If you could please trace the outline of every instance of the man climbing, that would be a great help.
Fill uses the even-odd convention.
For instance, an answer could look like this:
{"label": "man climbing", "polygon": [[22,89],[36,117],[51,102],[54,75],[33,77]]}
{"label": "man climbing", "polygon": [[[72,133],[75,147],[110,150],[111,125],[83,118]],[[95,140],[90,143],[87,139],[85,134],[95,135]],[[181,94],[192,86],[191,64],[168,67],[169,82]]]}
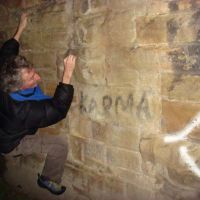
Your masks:
{"label": "man climbing", "polygon": [[29,63],[25,57],[18,55],[19,51],[19,40],[23,32],[27,25],[27,14],[22,14],[17,30],[13,38],[10,39],[4,43],[0,50],[0,153],[6,156],[25,155],[33,153],[47,153],[47,155],[41,175],[39,173],[37,182],[40,187],[48,189],[52,193],[58,195],[64,193],[67,188],[60,184],[64,169],[65,161],[67,157],[67,153],[68,149],[66,139],[59,135],[36,134],[38,128],[46,127],[56,123],[66,117],[66,115],[70,107],[73,97],[74,90],[70,82],[75,65],[76,57],[72,55],[67,56],[64,60],[64,70],[62,80],[58,85],[56,89],[53,97],[45,96],[38,85],[38,84],[41,79],[40,75],[36,72],[33,66]]}

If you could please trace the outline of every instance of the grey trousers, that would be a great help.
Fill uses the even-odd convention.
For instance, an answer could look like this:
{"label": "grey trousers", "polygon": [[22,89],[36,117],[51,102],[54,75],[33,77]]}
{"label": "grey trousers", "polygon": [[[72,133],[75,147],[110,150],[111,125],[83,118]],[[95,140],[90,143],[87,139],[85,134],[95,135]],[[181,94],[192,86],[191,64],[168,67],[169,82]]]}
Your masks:
{"label": "grey trousers", "polygon": [[5,155],[6,157],[9,156],[16,156],[21,154],[24,155],[29,155],[33,153],[39,154],[40,153],[47,153],[44,166],[43,168],[42,175],[57,183],[60,183],[61,181],[64,170],[64,167],[68,152],[68,147],[67,140],[66,136],[62,135],[54,135],[40,134],[36,134],[34,135],[28,135],[23,138],[18,146],[11,152]]}

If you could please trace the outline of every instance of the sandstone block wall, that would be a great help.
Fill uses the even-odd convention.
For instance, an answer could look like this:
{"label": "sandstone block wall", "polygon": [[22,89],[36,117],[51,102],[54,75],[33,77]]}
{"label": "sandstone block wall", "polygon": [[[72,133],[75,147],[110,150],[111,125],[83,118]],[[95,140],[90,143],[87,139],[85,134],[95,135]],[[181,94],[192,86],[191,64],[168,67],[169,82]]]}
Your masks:
{"label": "sandstone block wall", "polygon": [[[74,49],[78,56],[77,64],[72,83],[75,87],[75,96],[71,109],[67,118],[56,125],[40,130],[38,134],[64,134],[69,144],[70,150],[63,179],[64,183],[71,189],[61,198],[65,199],[84,200],[90,199],[95,200],[102,199],[146,200],[199,199],[199,193],[200,168],[199,157],[199,131],[198,127],[200,122],[199,112],[200,82],[199,75],[200,1],[196,0],[100,0],[26,0],[8,1],[0,0],[0,43],[12,36],[16,27],[19,14],[23,10],[31,13],[28,27],[21,39],[21,53],[33,62],[43,79],[41,86],[47,94],[52,95],[56,85],[60,80],[63,68],[62,61],[68,49]],[[26,169],[35,173],[42,165],[43,158],[32,156],[12,163],[19,170]],[[31,194],[39,197],[41,193],[35,190]],[[14,176],[14,169],[10,166],[10,170]],[[14,180],[8,174],[9,180]],[[25,190],[29,190],[21,183]],[[28,178],[29,182],[34,181]]]}

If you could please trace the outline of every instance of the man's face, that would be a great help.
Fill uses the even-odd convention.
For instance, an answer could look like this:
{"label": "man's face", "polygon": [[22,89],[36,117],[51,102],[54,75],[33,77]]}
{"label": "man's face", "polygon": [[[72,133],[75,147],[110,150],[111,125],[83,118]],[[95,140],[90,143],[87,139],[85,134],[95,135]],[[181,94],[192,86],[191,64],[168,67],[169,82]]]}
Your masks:
{"label": "man's face", "polygon": [[20,89],[22,90],[35,87],[39,83],[41,79],[40,75],[36,72],[34,68],[23,68],[21,71],[21,75],[23,83],[22,87]]}

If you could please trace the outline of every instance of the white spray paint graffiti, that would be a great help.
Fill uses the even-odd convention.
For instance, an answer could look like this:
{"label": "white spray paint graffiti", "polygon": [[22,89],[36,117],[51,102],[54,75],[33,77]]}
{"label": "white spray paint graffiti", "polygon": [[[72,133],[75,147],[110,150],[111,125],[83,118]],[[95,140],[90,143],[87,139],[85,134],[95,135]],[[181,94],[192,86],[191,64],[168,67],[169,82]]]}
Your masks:
{"label": "white spray paint graffiti", "polygon": [[[196,128],[199,126],[200,126],[200,111],[183,129],[177,132],[171,133],[171,134],[164,137],[164,142],[167,143],[172,143],[184,140],[186,140],[188,135]],[[186,146],[182,146],[179,148],[179,152],[181,157],[184,162],[188,167],[196,176],[200,177],[200,169],[197,165],[192,157],[188,154],[188,150]]]}
{"label": "white spray paint graffiti", "polygon": [[199,112],[183,129],[177,132],[173,133],[171,133],[171,134],[164,137],[164,142],[169,143],[171,143],[187,139],[187,136],[196,128],[200,125],[200,112]]}
{"label": "white spray paint graffiti", "polygon": [[181,146],[179,150],[182,160],[186,163],[190,170],[195,173],[199,178],[200,176],[200,169],[197,165],[192,157],[188,154],[188,150],[187,147],[183,146]]}

